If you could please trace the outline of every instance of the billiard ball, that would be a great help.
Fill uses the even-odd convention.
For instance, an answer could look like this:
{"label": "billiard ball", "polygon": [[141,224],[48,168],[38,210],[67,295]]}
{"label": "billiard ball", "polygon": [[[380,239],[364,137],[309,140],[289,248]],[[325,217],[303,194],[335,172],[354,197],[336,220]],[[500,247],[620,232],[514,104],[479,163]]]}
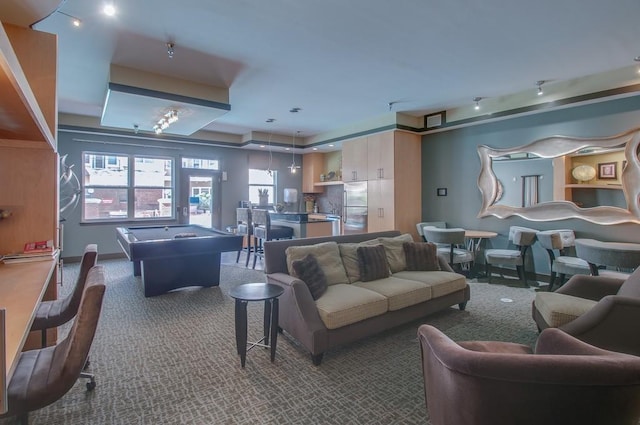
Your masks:
{"label": "billiard ball", "polygon": [[169,229],[168,226],[165,226],[164,229],[166,231],[170,230]]}

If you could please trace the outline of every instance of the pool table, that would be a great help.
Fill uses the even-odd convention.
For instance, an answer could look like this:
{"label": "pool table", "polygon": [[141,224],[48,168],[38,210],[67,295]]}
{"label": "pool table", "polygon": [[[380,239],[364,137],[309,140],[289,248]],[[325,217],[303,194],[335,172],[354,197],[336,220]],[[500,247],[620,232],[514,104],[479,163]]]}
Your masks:
{"label": "pool table", "polygon": [[169,225],[171,226],[116,227],[117,241],[133,265],[134,276],[142,276],[145,297],[160,295],[174,289],[190,286],[210,287],[219,285],[220,275],[221,252],[240,251],[242,244],[242,237],[229,233],[196,225]]}

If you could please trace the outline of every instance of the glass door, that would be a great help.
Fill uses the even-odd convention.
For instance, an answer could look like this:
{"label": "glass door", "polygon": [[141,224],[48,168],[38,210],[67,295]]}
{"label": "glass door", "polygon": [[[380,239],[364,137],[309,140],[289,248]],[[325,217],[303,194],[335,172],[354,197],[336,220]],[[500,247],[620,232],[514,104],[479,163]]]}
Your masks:
{"label": "glass door", "polygon": [[182,224],[195,224],[210,228],[215,228],[220,229],[221,223],[221,206],[220,201],[221,175],[221,171],[216,171],[196,169],[182,169],[181,181],[179,222]]}

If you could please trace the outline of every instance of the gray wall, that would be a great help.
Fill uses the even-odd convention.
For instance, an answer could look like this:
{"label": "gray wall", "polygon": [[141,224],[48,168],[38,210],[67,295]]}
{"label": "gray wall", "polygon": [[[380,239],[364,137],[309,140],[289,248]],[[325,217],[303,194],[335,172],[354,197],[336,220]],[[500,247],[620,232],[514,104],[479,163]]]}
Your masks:
{"label": "gray wall", "polygon": [[[480,163],[477,151],[477,145],[487,145],[499,148],[523,145],[544,137],[561,135],[587,138],[609,136],[640,126],[640,96],[632,97],[498,121],[423,136],[422,154],[423,158],[422,177],[422,221],[445,221],[451,226],[495,231],[501,234],[487,245],[503,247],[507,244],[506,236],[510,225],[519,225],[543,230],[565,228],[573,229],[579,237],[593,238],[607,241],[640,242],[640,224],[623,224],[608,226],[597,225],[581,220],[568,220],[549,222],[532,222],[516,217],[501,219],[493,217],[477,218],[481,203],[481,195],[477,187]],[[540,273],[548,273],[548,260],[545,251],[535,246],[535,270]],[[440,187],[447,187],[449,196],[438,197],[435,190]]]}
{"label": "gray wall", "polygon": [[[74,169],[77,175],[82,167],[82,151],[107,152],[130,154],[134,153],[174,157],[177,170],[182,156],[220,160],[220,169],[227,172],[227,181],[222,181],[222,228],[235,223],[235,211],[239,201],[248,199],[248,168],[267,169],[269,161],[268,152],[232,148],[212,147],[189,144],[167,143],[151,140],[145,140],[113,136],[108,136],[60,131],[58,135],[58,149],[61,156],[68,153],[67,165],[75,164]],[[139,225],[176,224],[176,221],[130,222],[123,222],[103,224],[80,224],[81,206],[70,213],[64,223],[64,245],[63,258],[80,257],[86,244],[97,243],[100,255],[121,254],[122,251],[116,241],[115,228],[120,226]],[[282,200],[284,187],[296,188],[301,193],[301,173],[292,175],[286,167],[291,164],[292,158],[290,153],[274,153],[273,158],[272,169],[278,170],[277,193],[278,199]],[[176,191],[179,191],[179,173],[176,172]],[[296,163],[301,164],[301,157],[296,155]],[[88,140],[105,143],[86,142]],[[139,146],[127,146],[134,143]],[[176,193],[176,200],[181,195]]]}

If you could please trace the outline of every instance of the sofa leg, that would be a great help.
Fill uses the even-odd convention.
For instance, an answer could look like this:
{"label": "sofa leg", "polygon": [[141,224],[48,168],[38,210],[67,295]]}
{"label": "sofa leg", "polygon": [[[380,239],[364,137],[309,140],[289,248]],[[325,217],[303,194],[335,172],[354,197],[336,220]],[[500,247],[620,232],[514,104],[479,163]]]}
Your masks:
{"label": "sofa leg", "polygon": [[318,367],[321,363],[323,356],[324,353],[319,353],[321,354],[313,355],[313,354],[311,355],[313,364]]}
{"label": "sofa leg", "polygon": [[463,311],[466,309],[467,302],[466,301],[458,304],[460,310]]}

